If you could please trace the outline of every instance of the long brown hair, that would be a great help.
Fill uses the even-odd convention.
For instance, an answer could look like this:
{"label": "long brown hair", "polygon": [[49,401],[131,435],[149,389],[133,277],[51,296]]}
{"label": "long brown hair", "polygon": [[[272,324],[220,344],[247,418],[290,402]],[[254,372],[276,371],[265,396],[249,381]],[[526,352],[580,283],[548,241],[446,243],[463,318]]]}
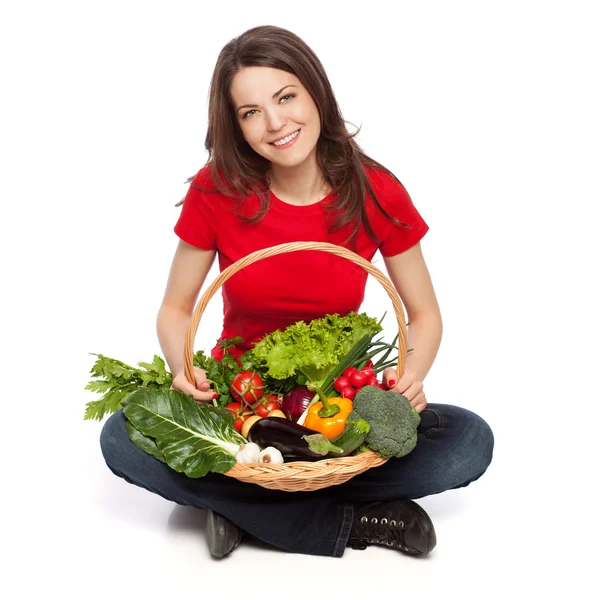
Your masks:
{"label": "long brown hair", "polygon": [[268,67],[291,73],[299,79],[314,101],[320,114],[321,130],[316,153],[317,163],[327,183],[338,198],[324,206],[328,211],[337,212],[337,218],[331,228],[338,228],[353,222],[352,232],[348,238],[354,246],[361,222],[370,236],[378,240],[366,216],[365,201],[367,191],[383,214],[397,224],[410,227],[388,214],[378,201],[363,167],[367,165],[381,169],[399,181],[393,173],[363,152],[354,139],[361,129],[352,134],[348,132],[329,80],[319,59],[301,38],[286,29],[274,26],[259,26],[248,30],[225,45],[218,57],[211,81],[209,94],[208,127],[205,143],[209,156],[205,166],[210,165],[210,174],[218,190],[200,190],[206,192],[217,192],[240,199],[240,207],[245,197],[256,194],[260,200],[260,209],[252,216],[238,216],[249,222],[260,221],[268,210],[270,203],[270,183],[266,175],[271,163],[252,149],[246,142],[236,117],[230,89],[233,78],[241,70],[248,67]]}

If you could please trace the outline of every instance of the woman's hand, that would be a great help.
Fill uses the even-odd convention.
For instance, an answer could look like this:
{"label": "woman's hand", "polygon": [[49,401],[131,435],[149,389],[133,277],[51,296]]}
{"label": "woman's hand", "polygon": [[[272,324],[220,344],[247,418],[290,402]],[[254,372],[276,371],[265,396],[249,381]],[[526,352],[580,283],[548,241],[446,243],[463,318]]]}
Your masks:
{"label": "woman's hand", "polygon": [[413,408],[419,413],[427,406],[427,400],[423,388],[423,383],[419,381],[415,372],[410,370],[405,370],[403,376],[399,378],[395,369],[391,368],[386,368],[383,372],[383,382],[390,390],[401,394],[407,398]]}
{"label": "woman's hand", "polygon": [[210,401],[216,396],[210,385],[206,377],[206,372],[200,368],[194,367],[195,386],[188,381],[184,371],[177,374],[173,379],[171,389],[175,389],[187,395],[192,395],[197,403],[200,404],[206,403]]}

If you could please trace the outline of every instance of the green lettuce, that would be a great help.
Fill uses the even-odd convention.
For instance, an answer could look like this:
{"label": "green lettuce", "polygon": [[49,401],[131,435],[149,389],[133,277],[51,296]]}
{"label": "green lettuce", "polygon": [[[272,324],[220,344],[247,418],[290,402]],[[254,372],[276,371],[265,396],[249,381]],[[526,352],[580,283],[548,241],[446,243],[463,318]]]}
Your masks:
{"label": "green lettuce", "polygon": [[331,370],[337,366],[359,340],[366,335],[371,337],[382,330],[380,323],[366,314],[351,312],[343,317],[333,314],[307,322],[299,321],[283,330],[277,330],[263,337],[251,350],[256,364],[267,369],[266,374],[276,379],[286,379],[301,373],[309,380],[318,384],[323,382]]}

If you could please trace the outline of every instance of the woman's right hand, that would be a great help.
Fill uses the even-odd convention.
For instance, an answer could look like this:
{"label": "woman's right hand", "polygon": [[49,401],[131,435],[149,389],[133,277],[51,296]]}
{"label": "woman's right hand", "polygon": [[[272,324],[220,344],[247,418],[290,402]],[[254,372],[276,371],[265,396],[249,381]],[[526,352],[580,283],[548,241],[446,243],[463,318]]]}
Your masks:
{"label": "woman's right hand", "polygon": [[201,404],[209,402],[215,397],[215,393],[211,388],[206,376],[206,372],[200,368],[194,367],[195,385],[188,381],[184,371],[182,371],[173,378],[171,389],[175,389],[187,395],[192,395],[197,403]]}

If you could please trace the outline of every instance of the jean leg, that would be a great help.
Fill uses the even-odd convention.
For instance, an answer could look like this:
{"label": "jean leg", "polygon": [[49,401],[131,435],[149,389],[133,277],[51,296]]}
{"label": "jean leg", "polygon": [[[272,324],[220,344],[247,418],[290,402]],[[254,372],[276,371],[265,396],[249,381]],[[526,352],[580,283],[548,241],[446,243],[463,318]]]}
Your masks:
{"label": "jean leg", "polygon": [[126,420],[121,410],[109,417],[102,430],[100,442],[103,455],[108,466],[113,473],[128,482],[143,488],[177,504],[214,510],[260,540],[288,551],[316,555],[342,556],[352,524],[353,507],[338,502],[328,489],[311,492],[286,492],[268,489],[220,474],[210,473],[200,478],[190,478],[183,473],[179,473],[141,449],[129,439],[125,426]]}
{"label": "jean leg", "polygon": [[430,404],[421,414],[417,445],[413,451],[404,457],[390,459],[384,465],[371,469],[341,485],[337,491],[339,498],[350,502],[404,499],[415,499],[468,485],[479,478],[487,469],[491,462],[493,453],[494,437],[490,427],[480,416],[466,409],[451,405]]}

